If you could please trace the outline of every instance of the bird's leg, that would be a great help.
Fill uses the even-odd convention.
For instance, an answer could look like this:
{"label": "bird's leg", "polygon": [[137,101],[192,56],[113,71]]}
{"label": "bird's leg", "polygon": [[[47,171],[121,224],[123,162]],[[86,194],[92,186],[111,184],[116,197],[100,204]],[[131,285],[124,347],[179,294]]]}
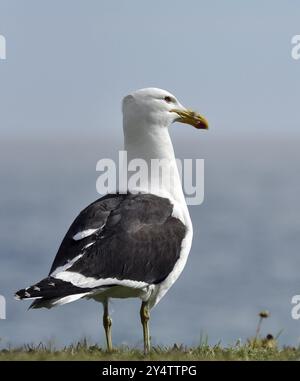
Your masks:
{"label": "bird's leg", "polygon": [[103,316],[103,324],[105,331],[107,346],[107,351],[110,352],[112,351],[112,338],[111,334],[112,320],[109,315],[108,306],[108,300],[106,300],[103,304],[104,309]]}
{"label": "bird's leg", "polygon": [[142,302],[140,313],[141,320],[143,327],[144,347],[144,354],[147,355],[150,351],[150,339],[149,326],[150,312],[148,304],[146,302]]}

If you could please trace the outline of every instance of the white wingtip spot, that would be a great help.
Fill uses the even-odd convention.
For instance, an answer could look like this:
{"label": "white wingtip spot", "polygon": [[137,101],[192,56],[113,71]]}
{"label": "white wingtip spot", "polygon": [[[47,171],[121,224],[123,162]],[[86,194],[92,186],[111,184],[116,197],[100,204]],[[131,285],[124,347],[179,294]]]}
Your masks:
{"label": "white wingtip spot", "polygon": [[83,247],[83,251],[84,250],[91,246],[95,244],[96,241],[94,241],[90,243]]}
{"label": "white wingtip spot", "polygon": [[[71,267],[77,261],[84,255],[82,253],[71,260],[68,260],[66,264],[62,266],[57,267],[51,274],[52,277],[55,277],[55,275],[61,272],[66,270]],[[49,285],[55,286],[55,284],[53,283]]]}
{"label": "white wingtip spot", "polygon": [[87,237],[93,234],[102,228],[102,227],[94,229],[89,229],[79,232],[73,236],[73,240],[78,241]]}

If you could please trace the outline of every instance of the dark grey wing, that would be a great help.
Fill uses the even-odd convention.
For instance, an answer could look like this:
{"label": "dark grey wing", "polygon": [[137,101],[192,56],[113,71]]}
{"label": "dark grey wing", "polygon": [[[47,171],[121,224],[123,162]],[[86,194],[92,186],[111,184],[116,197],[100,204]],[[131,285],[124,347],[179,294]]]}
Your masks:
{"label": "dark grey wing", "polygon": [[[97,200],[84,209],[73,222],[65,236],[60,246],[50,271],[49,275],[53,273],[58,267],[64,266],[73,259],[79,255],[83,254],[85,247],[96,239],[96,237],[100,235],[102,230],[106,223],[111,211],[117,208],[126,195],[113,194],[109,194]],[[95,231],[94,234],[89,234],[83,239],[74,239],[79,234],[84,232],[88,232]]]}
{"label": "dark grey wing", "polygon": [[[81,245],[86,245],[88,241],[92,244],[86,249],[84,255],[65,271],[78,273],[85,277],[93,278],[97,280],[111,278],[119,280],[141,281],[150,284],[159,283],[165,279],[173,269],[180,255],[182,242],[186,233],[185,225],[178,219],[172,216],[173,206],[168,199],[149,194],[129,194],[110,202],[109,214],[107,214],[105,225],[99,234],[83,239]],[[70,237],[75,233],[77,229],[70,231]],[[100,204],[95,204],[96,209],[103,203],[100,199]],[[91,227],[84,223],[84,229]],[[80,215],[76,225],[80,224]],[[72,249],[68,247],[68,252]]]}

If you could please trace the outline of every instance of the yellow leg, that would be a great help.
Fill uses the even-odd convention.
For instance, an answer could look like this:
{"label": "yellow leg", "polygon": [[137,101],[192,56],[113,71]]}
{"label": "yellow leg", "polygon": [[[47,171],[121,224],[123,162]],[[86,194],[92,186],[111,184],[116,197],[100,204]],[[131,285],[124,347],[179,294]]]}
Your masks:
{"label": "yellow leg", "polygon": [[107,345],[107,350],[108,352],[112,352],[112,334],[111,336],[112,328],[112,321],[109,315],[108,306],[108,301],[106,300],[103,305],[104,309],[103,318],[103,324],[105,332]]}
{"label": "yellow leg", "polygon": [[149,327],[150,311],[147,303],[146,302],[142,302],[140,313],[141,320],[143,327],[144,347],[144,354],[147,355],[150,351],[150,338]]}

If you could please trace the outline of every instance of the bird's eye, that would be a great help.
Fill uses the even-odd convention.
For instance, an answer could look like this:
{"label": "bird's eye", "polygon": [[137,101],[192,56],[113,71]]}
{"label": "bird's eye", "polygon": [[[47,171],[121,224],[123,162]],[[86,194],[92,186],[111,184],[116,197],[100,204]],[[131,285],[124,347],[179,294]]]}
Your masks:
{"label": "bird's eye", "polygon": [[173,101],[173,99],[169,96],[165,96],[164,99],[167,103],[172,103]]}

